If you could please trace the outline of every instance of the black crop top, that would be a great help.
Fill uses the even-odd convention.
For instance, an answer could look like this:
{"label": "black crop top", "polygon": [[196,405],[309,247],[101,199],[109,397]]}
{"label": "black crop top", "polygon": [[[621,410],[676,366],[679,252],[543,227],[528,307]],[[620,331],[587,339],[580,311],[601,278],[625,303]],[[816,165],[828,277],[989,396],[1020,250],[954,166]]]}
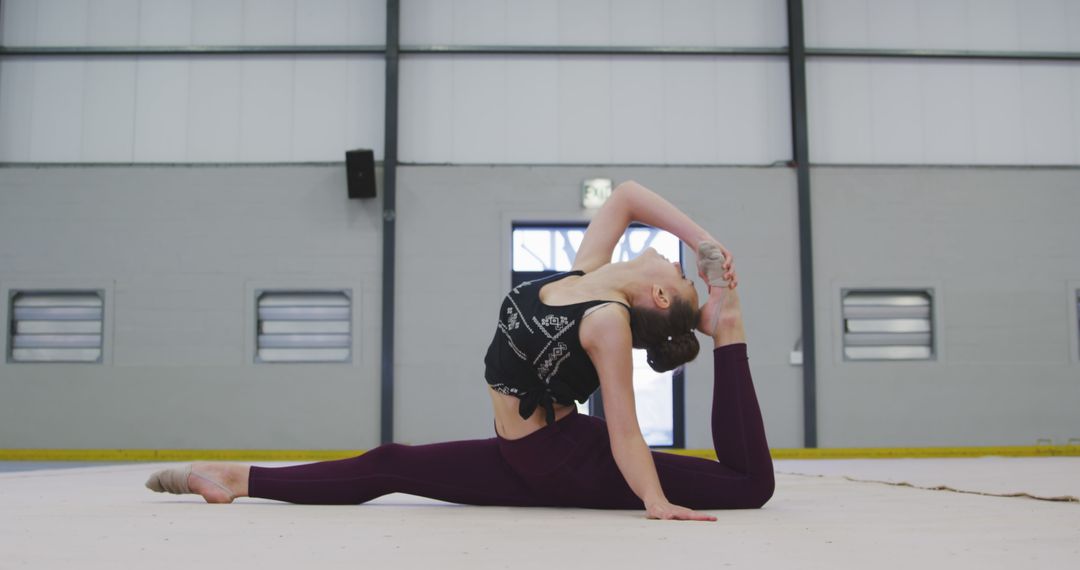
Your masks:
{"label": "black crop top", "polygon": [[485,380],[497,391],[520,398],[519,415],[528,419],[539,405],[546,409],[546,424],[554,423],[553,402],[571,406],[574,400],[584,403],[599,386],[598,374],[579,339],[579,325],[587,310],[595,306],[618,301],[595,300],[561,306],[549,306],[539,300],[539,291],[544,285],[571,275],[584,275],[584,271],[571,271],[520,284],[508,293],[501,306],[496,331],[485,358]]}

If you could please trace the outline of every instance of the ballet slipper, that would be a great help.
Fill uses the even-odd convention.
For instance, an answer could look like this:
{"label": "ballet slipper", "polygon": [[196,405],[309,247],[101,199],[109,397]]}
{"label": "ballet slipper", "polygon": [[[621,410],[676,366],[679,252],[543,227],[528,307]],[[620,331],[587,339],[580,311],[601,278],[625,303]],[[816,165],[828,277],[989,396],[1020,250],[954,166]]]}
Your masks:
{"label": "ballet slipper", "polygon": [[146,487],[156,492],[166,492],[174,494],[198,494],[191,490],[188,481],[190,475],[208,482],[225,492],[230,502],[236,498],[232,491],[220,483],[197,472],[193,471],[192,464],[187,466],[162,470],[153,473],[146,482]]}
{"label": "ballet slipper", "polygon": [[167,469],[158,471],[152,474],[146,482],[146,487],[156,492],[168,492],[174,494],[188,494],[192,493],[188,484],[188,478],[191,472],[191,465],[184,467]]}
{"label": "ballet slipper", "polygon": [[698,256],[697,263],[699,274],[704,274],[706,278],[707,283],[710,288],[715,286],[728,287],[728,282],[723,278],[725,258],[719,246],[715,242],[707,241],[703,241],[699,243],[697,252]]}

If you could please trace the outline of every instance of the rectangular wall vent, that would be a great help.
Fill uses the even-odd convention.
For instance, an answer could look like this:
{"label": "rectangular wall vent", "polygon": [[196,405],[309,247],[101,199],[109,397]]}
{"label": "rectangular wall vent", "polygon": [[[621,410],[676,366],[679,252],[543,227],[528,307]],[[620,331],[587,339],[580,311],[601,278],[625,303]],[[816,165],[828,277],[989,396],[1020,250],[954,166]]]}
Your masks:
{"label": "rectangular wall vent", "polygon": [[933,357],[932,318],[932,298],[930,292],[925,290],[886,291],[876,290],[850,290],[842,293],[844,332],[843,336],[844,358],[850,360],[924,360]]}
{"label": "rectangular wall vent", "polygon": [[10,333],[9,362],[83,362],[102,363],[103,345],[103,316],[104,302],[100,292],[88,291],[11,291],[9,329]]}
{"label": "rectangular wall vent", "polygon": [[256,360],[262,362],[349,362],[351,357],[351,294],[347,291],[265,291],[257,293],[257,351]]}

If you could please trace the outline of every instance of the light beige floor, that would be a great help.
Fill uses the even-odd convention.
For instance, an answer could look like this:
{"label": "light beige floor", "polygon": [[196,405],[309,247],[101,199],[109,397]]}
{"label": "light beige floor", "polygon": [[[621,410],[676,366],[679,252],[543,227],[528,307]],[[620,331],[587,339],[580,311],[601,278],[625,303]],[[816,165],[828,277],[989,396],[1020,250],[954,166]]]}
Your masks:
{"label": "light beige floor", "polygon": [[117,465],[0,473],[0,568],[390,568],[461,569],[644,568],[670,570],[689,568],[1080,568],[1080,503],[1009,498],[854,481],[847,477],[950,485],[975,491],[1014,489],[1057,495],[1079,494],[1080,458],[1060,460],[986,458],[950,460],[777,461],[777,493],[763,510],[715,512],[718,522],[647,521],[641,512],[458,506],[405,495],[391,495],[362,506],[301,506],[244,498],[231,505],[206,505],[197,497],[153,494],[142,486],[147,475],[163,464]]}

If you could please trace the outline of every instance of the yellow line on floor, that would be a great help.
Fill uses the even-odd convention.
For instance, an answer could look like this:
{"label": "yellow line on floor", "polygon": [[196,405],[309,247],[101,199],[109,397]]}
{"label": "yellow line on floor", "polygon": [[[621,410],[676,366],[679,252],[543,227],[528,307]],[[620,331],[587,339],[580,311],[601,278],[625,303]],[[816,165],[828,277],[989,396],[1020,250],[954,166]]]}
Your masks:
{"label": "yellow line on floor", "polygon": [[[323,461],[352,457],[362,454],[362,450],[235,450],[213,449],[172,449],[166,450],[144,449],[0,449],[0,461],[101,461],[120,462],[131,461],[176,462],[201,460],[236,461]],[[912,448],[784,448],[771,450],[773,459],[853,459],[876,458],[934,458],[994,456],[1029,457],[1080,456],[1080,445],[1045,446],[934,447]],[[667,452],[711,459],[717,459],[714,450],[688,449],[657,449]]]}

